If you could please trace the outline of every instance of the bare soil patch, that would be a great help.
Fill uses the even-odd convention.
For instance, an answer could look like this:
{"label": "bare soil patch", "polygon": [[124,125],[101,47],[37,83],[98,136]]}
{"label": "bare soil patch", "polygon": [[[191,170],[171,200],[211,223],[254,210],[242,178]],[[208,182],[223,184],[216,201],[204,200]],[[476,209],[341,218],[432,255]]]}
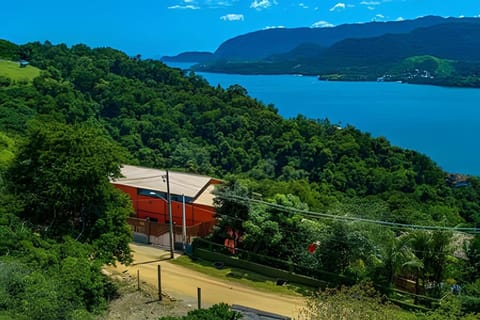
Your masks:
{"label": "bare soil patch", "polygon": [[158,301],[158,290],[146,282],[141,282],[141,290],[137,290],[137,279],[128,273],[123,273],[109,271],[111,278],[119,285],[119,298],[112,301],[109,305],[109,310],[104,314],[99,317],[99,319],[114,320],[156,320],[164,316],[183,316],[193,309],[193,306],[174,299],[165,294],[163,296],[162,301]]}

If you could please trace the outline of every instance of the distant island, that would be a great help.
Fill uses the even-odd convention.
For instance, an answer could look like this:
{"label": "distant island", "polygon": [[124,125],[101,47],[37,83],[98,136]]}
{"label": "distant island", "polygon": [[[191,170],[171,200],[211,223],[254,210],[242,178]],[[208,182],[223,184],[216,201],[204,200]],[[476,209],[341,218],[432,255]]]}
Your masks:
{"label": "distant island", "polygon": [[162,61],[169,62],[192,62],[202,63],[211,61],[215,60],[215,56],[213,53],[207,52],[186,52],[173,56],[166,56],[162,57]]}
{"label": "distant island", "polygon": [[433,16],[429,16],[412,20],[385,22],[374,22],[359,24],[347,24],[329,28],[268,29],[246,34],[224,41],[214,53],[196,52],[183,53],[173,57],[163,57],[162,61],[187,62],[198,63],[193,67],[193,71],[240,74],[298,74],[318,76],[320,80],[341,81],[398,81],[412,83],[465,87],[480,87],[480,36],[480,18],[445,18]]}

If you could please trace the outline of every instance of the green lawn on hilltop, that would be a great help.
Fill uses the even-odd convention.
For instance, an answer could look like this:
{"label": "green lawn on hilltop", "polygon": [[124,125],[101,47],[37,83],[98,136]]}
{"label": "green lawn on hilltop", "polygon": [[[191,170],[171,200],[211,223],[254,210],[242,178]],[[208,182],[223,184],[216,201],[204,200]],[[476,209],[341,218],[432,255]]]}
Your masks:
{"label": "green lawn on hilltop", "polygon": [[455,73],[455,68],[453,60],[442,59],[429,55],[424,55],[422,56],[415,56],[409,57],[405,59],[394,68],[394,71],[401,72],[401,71],[418,69],[422,70],[426,70],[433,73],[437,76],[443,76],[445,77],[450,76]]}
{"label": "green lawn on hilltop", "polygon": [[29,65],[21,68],[18,62],[9,61],[5,60],[0,60],[0,75],[11,79],[14,81],[26,81],[30,82],[36,77],[40,75],[40,69]]}

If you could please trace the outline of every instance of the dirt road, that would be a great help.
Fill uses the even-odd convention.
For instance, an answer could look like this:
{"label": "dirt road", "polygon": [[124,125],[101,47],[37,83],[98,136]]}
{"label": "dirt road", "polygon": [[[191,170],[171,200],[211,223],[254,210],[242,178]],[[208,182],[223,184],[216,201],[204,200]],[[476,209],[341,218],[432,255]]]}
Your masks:
{"label": "dirt road", "polygon": [[162,290],[170,296],[172,296],[186,304],[191,305],[193,309],[197,304],[197,288],[202,288],[202,306],[207,307],[216,303],[223,302],[230,304],[237,304],[287,316],[294,317],[298,314],[298,310],[303,306],[305,302],[304,298],[270,293],[257,290],[227,280],[223,281],[170,263],[166,261],[159,261],[169,257],[169,253],[163,250],[148,246],[132,244],[131,246],[134,257],[134,265],[127,267],[119,264],[116,269],[121,272],[127,272],[136,277],[138,269],[140,273],[141,280],[157,287],[157,264],[161,265]]}

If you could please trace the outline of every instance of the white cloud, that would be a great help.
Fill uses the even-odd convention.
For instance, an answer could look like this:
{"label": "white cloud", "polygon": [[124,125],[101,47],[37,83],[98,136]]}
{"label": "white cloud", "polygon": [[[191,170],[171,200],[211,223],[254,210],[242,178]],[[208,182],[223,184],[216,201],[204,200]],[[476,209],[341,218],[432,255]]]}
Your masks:
{"label": "white cloud", "polygon": [[221,16],[220,19],[224,21],[244,21],[244,15],[242,14],[226,14],[228,15]]}
{"label": "white cloud", "polygon": [[200,9],[200,7],[193,5],[176,5],[168,7],[168,9],[186,9],[195,10]]}
{"label": "white cloud", "polygon": [[334,27],[334,25],[326,21],[321,20],[321,21],[316,22],[311,25],[311,28],[321,28],[330,27]]}
{"label": "white cloud", "polygon": [[381,19],[385,18],[385,16],[381,14],[376,14],[376,17]]}
{"label": "white cloud", "polygon": [[279,26],[267,26],[263,28],[263,30],[274,29],[282,29],[286,27],[281,25]]}
{"label": "white cloud", "polygon": [[[229,7],[233,6],[235,2],[240,1],[238,0],[206,0],[205,3],[209,8],[222,8]],[[191,1],[193,0],[188,0]]]}
{"label": "white cloud", "polygon": [[345,3],[341,3],[341,2],[336,4],[331,8],[328,10],[332,12],[334,12],[332,11],[344,9],[346,8],[346,4]]}
{"label": "white cloud", "polygon": [[381,3],[377,1],[363,1],[359,3],[362,5],[371,6],[373,6],[380,5]]}
{"label": "white cloud", "polygon": [[251,3],[250,8],[252,8],[258,10],[266,9],[272,6],[272,5],[276,5],[278,4],[276,0],[271,1],[269,0],[255,0]]}
{"label": "white cloud", "polygon": [[404,18],[400,16],[394,21],[404,21]]}
{"label": "white cloud", "polygon": [[308,9],[309,7],[303,3],[299,3],[299,5],[298,6],[305,9]]}

